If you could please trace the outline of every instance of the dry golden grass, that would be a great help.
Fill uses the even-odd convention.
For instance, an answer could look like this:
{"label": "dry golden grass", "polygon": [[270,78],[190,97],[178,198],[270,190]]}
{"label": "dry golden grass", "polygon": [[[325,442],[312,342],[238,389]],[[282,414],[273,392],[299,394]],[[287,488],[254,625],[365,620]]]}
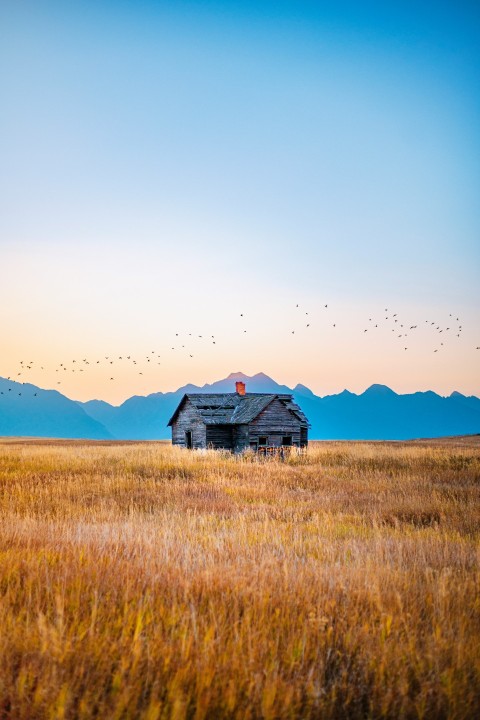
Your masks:
{"label": "dry golden grass", "polygon": [[0,442],[0,718],[199,718],[471,718],[480,716],[480,642],[479,505],[480,445],[469,442],[397,444],[339,443],[313,444],[306,455],[258,463],[213,452],[191,453],[160,443],[8,442]]}

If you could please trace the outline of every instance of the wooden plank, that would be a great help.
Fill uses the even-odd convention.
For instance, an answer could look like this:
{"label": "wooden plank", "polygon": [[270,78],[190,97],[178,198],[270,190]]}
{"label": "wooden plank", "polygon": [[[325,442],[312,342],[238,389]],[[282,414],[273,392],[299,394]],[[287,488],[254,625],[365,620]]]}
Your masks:
{"label": "wooden plank", "polygon": [[211,447],[214,449],[220,449],[233,450],[233,425],[220,425],[216,424],[214,425],[207,425],[206,430],[206,441],[207,447]]}
{"label": "wooden plank", "polygon": [[172,444],[186,447],[186,431],[192,431],[192,441],[193,449],[200,449],[206,447],[206,426],[197,410],[188,399],[187,399],[181,411],[178,415],[176,419],[172,424]]}

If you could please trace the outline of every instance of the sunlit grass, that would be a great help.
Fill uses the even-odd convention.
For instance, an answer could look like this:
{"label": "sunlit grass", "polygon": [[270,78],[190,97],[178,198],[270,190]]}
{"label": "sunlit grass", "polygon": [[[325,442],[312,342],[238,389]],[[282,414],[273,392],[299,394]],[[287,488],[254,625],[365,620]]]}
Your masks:
{"label": "sunlit grass", "polygon": [[263,462],[212,452],[186,452],[164,443],[125,444],[0,442],[0,718],[366,718],[471,718],[480,713],[480,575],[479,571],[480,503],[480,445],[470,444],[313,444],[305,455]]}

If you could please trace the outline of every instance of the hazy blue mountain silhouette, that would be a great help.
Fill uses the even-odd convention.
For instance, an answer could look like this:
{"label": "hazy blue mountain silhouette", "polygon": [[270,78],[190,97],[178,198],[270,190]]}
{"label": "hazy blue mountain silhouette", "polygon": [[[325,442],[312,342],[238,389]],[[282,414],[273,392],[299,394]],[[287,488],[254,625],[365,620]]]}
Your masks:
{"label": "hazy blue mountain silhouette", "polygon": [[168,421],[183,396],[184,392],[177,391],[168,393],[156,393],[145,396],[133,396],[119,406],[114,406],[102,401],[95,400],[84,403],[79,403],[90,416],[106,427],[113,436],[118,439],[146,440],[165,439],[170,438],[170,430],[167,426]]}
{"label": "hazy blue mountain silhouette", "polygon": [[81,406],[55,390],[45,390],[28,383],[23,384],[0,378],[0,436],[16,436],[70,438],[111,439],[112,436],[108,429],[85,412]]}
{"label": "hazy blue mountain silhouette", "polygon": [[[338,394],[320,397],[300,383],[293,389],[279,384],[262,372],[251,377],[238,372],[230,374],[227,378],[202,386],[186,385],[173,392],[131,397],[118,407],[100,400],[93,400],[83,403],[73,401],[55,391],[41,390],[32,385],[21,385],[0,379],[0,419],[0,435],[29,435],[54,437],[107,438],[138,440],[165,439],[171,437],[167,423],[185,392],[234,392],[236,380],[244,380],[249,392],[292,392],[311,422],[310,438],[315,439],[397,440],[480,433],[480,398],[455,392],[448,397],[443,397],[431,391],[400,395],[384,385],[373,385],[360,395],[345,390]],[[5,387],[16,386],[16,393],[5,394]]]}
{"label": "hazy blue mountain silhouette", "polygon": [[473,408],[480,411],[480,399],[474,396],[466,396],[462,394],[455,390],[450,396],[450,398],[455,399],[460,402],[461,402],[469,407]]}
{"label": "hazy blue mountain silhouette", "polygon": [[478,403],[478,409],[470,402],[465,403],[455,397],[444,398],[431,391],[399,395],[386,386],[373,385],[363,393],[358,395],[345,391],[339,394],[320,398],[297,397],[312,425],[312,436],[324,439],[336,439],[397,440],[425,437],[438,437],[450,435],[472,434],[480,432],[480,400],[474,398]]}

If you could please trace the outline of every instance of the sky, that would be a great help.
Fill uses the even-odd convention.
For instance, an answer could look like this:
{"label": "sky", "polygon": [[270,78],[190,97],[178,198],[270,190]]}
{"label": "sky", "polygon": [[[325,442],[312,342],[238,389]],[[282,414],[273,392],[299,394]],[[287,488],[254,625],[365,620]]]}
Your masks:
{"label": "sky", "polygon": [[480,133],[480,9],[475,2],[212,2],[154,1],[40,2],[5,0],[0,6],[0,375],[55,388],[75,399],[101,398],[117,403],[134,394],[173,390],[189,381],[201,385],[240,370],[250,375],[262,371],[291,387],[300,381],[322,396],[347,388],[358,393],[373,383],[385,383],[398,392],[428,390],[480,395]]}

